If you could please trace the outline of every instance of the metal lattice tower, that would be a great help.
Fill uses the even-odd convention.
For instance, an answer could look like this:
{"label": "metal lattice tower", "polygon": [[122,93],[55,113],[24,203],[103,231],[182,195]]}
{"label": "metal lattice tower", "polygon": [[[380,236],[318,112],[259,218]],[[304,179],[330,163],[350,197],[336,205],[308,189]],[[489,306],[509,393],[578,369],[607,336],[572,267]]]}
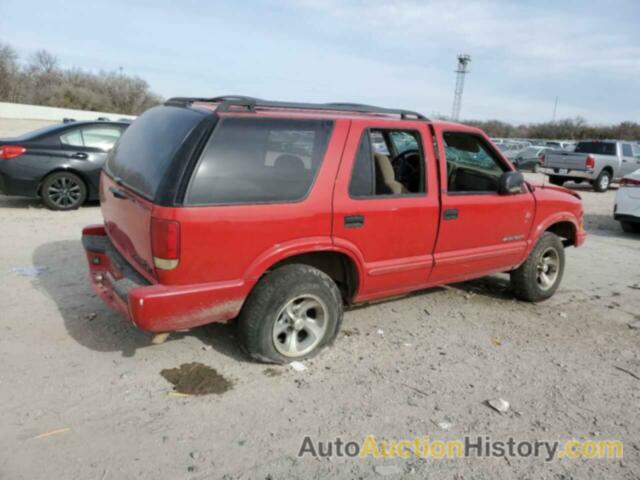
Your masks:
{"label": "metal lattice tower", "polygon": [[453,121],[458,121],[460,115],[465,76],[468,72],[467,67],[471,60],[471,56],[467,54],[459,54],[457,58],[458,62],[457,70],[455,72],[457,73],[452,112],[451,117]]}

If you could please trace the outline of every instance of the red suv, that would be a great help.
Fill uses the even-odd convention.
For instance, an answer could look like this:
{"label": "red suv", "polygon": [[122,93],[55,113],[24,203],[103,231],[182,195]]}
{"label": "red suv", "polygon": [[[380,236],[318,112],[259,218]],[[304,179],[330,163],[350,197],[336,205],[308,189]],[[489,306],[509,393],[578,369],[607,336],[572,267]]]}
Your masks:
{"label": "red suv", "polygon": [[87,226],[82,233],[93,285],[101,298],[143,330],[162,333],[237,318],[240,342],[251,357],[262,361],[285,362],[310,356],[335,339],[342,320],[343,306],[508,271],[517,297],[532,302],[548,299],[559,286],[565,264],[564,247],[581,245],[585,238],[581,200],[577,194],[557,186],[535,186],[525,181],[481,130],[459,124],[428,120],[418,113],[352,104],[307,104],[264,101],[245,97],[221,97],[210,99],[176,98],[146,112],[127,129],[108,158],[99,186],[104,225]]}

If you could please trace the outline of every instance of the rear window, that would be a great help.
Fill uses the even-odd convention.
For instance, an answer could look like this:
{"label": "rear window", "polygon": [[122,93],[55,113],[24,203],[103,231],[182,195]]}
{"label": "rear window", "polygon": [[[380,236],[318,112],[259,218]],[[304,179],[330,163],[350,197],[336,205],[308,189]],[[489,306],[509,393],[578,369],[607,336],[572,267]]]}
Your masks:
{"label": "rear window", "polygon": [[574,152],[579,153],[597,154],[604,155],[616,155],[616,144],[613,142],[579,142],[576,146]]}
{"label": "rear window", "polygon": [[198,164],[187,195],[186,203],[193,205],[290,202],[303,199],[309,192],[325,153],[334,122],[323,120],[256,118],[222,118],[212,135]]}
{"label": "rear window", "polygon": [[202,113],[190,109],[167,106],[160,106],[148,110],[129,126],[123,134],[113,150],[106,163],[106,169],[109,174],[140,194],[150,199],[154,199],[158,188],[172,160],[183,141],[193,129],[203,118]]}

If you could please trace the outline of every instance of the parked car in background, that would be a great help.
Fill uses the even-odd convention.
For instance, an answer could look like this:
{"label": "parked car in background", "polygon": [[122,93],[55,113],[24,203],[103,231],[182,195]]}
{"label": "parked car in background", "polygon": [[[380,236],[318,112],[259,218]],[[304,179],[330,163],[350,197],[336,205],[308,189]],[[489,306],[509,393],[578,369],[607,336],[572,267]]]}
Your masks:
{"label": "parked car in background", "polygon": [[553,140],[551,141],[547,141],[545,142],[545,146],[556,149],[559,149],[571,151],[575,148],[575,142],[565,141],[557,141]]}
{"label": "parked car in background", "polygon": [[620,182],[619,188],[616,194],[614,209],[614,219],[620,222],[623,230],[630,233],[640,233],[640,169],[623,177]]}
{"label": "parked car in background", "polygon": [[93,288],[107,304],[129,318],[140,329],[163,333],[237,318],[238,339],[251,357],[260,361],[283,363],[311,356],[335,340],[341,324],[344,306],[501,272],[510,272],[514,295],[532,303],[551,298],[561,282],[567,246],[580,246],[585,238],[582,203],[578,194],[556,186],[533,186],[504,158],[481,130],[459,124],[429,120],[415,112],[349,104],[305,104],[262,101],[250,98],[224,97],[209,99],[176,98],[145,112],[124,134],[107,161],[101,177],[101,207],[104,224],[86,226],[82,238]]}
{"label": "parked car in background", "polygon": [[538,171],[541,164],[542,156],[552,149],[542,146],[531,146],[519,151],[512,161],[515,167],[519,170],[529,170],[534,172]]}
{"label": "parked car in background", "polygon": [[577,142],[574,152],[554,150],[544,155],[543,160],[543,166],[539,171],[549,176],[549,180],[552,184],[561,185],[565,182],[571,180],[579,182],[588,181],[592,184],[595,191],[603,192],[608,189],[612,181],[616,181],[626,175],[640,168],[640,150],[636,144],[626,141],[604,140],[588,140]]}
{"label": "parked car in background", "polygon": [[53,210],[69,210],[77,208],[84,203],[86,199],[97,199],[100,173],[108,154],[130,122],[92,121],[79,122],[71,120],[63,123],[34,131],[19,137],[0,140],[0,194],[33,197],[40,197],[45,206]]}

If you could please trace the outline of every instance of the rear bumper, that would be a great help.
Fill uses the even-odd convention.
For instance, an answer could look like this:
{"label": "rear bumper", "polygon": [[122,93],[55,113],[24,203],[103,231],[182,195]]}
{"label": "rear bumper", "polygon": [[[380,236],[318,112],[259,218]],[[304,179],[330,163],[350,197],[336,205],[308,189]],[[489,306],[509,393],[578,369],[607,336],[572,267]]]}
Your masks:
{"label": "rear bumper", "polygon": [[568,170],[567,173],[559,173],[561,169],[555,168],[548,168],[544,167],[539,169],[539,173],[542,173],[551,176],[555,176],[571,178],[579,178],[591,180],[595,180],[596,176],[594,171],[578,170]]}
{"label": "rear bumper", "polygon": [[5,173],[0,170],[0,194],[8,195],[32,197],[37,197],[39,182],[30,180],[16,179]]}
{"label": "rear bumper", "polygon": [[95,225],[84,228],[82,239],[89,267],[91,283],[95,291],[106,304],[128,318],[140,329],[153,332],[165,332],[186,329],[214,322],[225,322],[237,316],[248,293],[248,289],[243,281],[222,282],[188,285],[171,285],[151,284],[132,268],[117,251],[110,241],[102,225]]}

